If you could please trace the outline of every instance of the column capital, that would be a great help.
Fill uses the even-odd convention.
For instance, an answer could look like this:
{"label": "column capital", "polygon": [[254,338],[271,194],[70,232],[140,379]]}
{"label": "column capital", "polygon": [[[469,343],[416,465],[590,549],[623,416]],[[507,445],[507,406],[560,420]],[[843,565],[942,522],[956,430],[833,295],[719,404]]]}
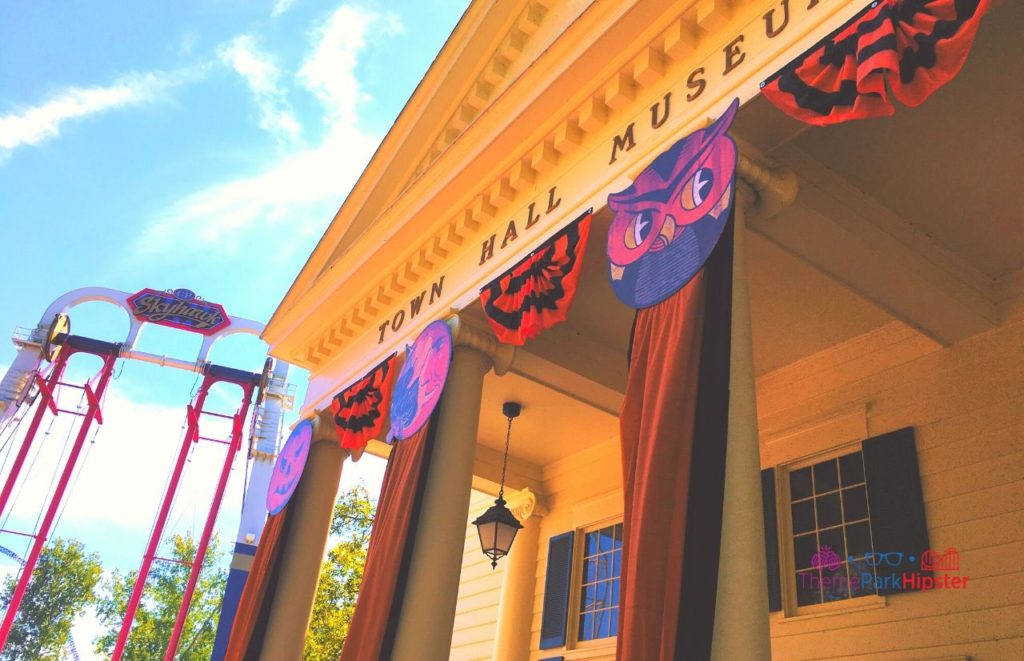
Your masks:
{"label": "column capital", "polygon": [[[334,421],[333,412],[329,408],[317,410],[309,419],[313,426],[313,436],[311,441],[311,445],[322,442],[338,444],[339,443]],[[341,448],[342,454],[342,461],[351,457],[353,462],[358,461],[364,451],[364,447],[357,450],[351,450],[347,448]]]}
{"label": "column capital", "polygon": [[446,320],[452,332],[454,345],[470,348],[490,358],[496,375],[503,375],[510,369],[515,353],[515,346],[499,342],[492,331],[488,328],[481,328],[464,315],[455,313]]}
{"label": "column capital", "polygon": [[543,517],[549,512],[543,499],[527,487],[506,497],[506,502],[510,510],[522,524],[532,516]]}
{"label": "column capital", "polygon": [[[757,216],[758,220],[764,220],[777,214],[795,201],[799,187],[798,179],[792,170],[769,162],[761,157],[755,156],[752,149],[742,149],[738,155],[736,169],[738,202],[744,204],[744,212]],[[746,193],[741,195],[746,187]]]}

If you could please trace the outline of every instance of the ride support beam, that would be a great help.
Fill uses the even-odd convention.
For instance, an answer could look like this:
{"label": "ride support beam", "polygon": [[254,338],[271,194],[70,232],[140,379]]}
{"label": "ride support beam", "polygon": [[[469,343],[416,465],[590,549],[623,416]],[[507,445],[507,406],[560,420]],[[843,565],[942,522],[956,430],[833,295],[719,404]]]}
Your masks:
{"label": "ride support beam", "polygon": [[0,517],[6,512],[9,499],[21,470],[37,434],[46,410],[56,411],[55,400],[56,389],[64,371],[71,352],[61,351],[53,365],[49,376],[44,380],[38,381],[39,391],[39,403],[28,428],[26,434],[13,463],[9,474],[0,493]]}
{"label": "ride support beam", "polygon": [[192,443],[198,441],[198,417],[195,411],[202,409],[209,391],[209,385],[205,379],[203,385],[198,392],[194,404],[189,404],[187,411],[187,428],[153,529],[151,533],[139,572],[129,599],[112,655],[112,661],[118,661],[122,658],[136,611],[140,602],[152,563],[157,557],[157,552],[184,469]]}
{"label": "ride support beam", "polygon": [[[202,415],[232,418],[231,438],[215,493],[191,568],[189,578],[167,649],[167,659],[173,659],[182,633],[200,571],[206,554],[234,460],[242,441],[244,424],[256,385],[261,375],[211,365],[207,367],[205,376],[194,401],[187,409],[187,430],[180,449],[129,601],[112,655],[112,661],[119,661],[123,656],[137,609],[142,597],[152,562],[158,558],[157,553],[181,479],[191,446],[201,440],[220,441],[200,435],[200,420]],[[240,386],[243,391],[241,404],[234,417],[203,410],[210,388],[217,382],[229,382]]]}
{"label": "ride support beam", "polygon": [[210,541],[230,474],[234,459],[242,445],[243,430],[255,383],[242,384],[244,394],[240,407],[234,418],[230,445],[225,457],[218,483],[192,565],[185,592],[177,614],[171,637],[164,657],[165,661],[173,661],[183,630],[186,618],[190,609],[192,598]]}
{"label": "ride support beam", "polygon": [[[101,421],[100,404],[118,358],[119,345],[107,345],[103,347],[78,348],[64,347],[47,384],[56,387],[58,374],[62,371],[69,357],[75,350],[100,355],[104,363],[97,377],[95,390],[87,398],[87,408],[70,452],[50,500],[30,551],[7,608],[0,630],[0,650],[4,649],[22,600],[31,580],[34,569],[50,531],[93,421]],[[18,454],[23,460],[30,438],[26,440]],[[40,412],[46,408],[44,400],[40,405]],[[90,393],[90,386],[85,384],[86,393]],[[41,420],[38,412],[33,422]],[[9,491],[5,484],[5,497]],[[13,486],[13,477],[8,480]],[[49,388],[51,396],[55,391]]]}

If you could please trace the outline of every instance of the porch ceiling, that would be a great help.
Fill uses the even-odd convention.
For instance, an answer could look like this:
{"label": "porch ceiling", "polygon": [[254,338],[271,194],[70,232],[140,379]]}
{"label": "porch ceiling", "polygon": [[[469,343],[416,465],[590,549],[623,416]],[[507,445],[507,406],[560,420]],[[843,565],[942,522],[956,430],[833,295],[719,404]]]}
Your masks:
{"label": "porch ceiling", "polygon": [[916,109],[900,108],[896,115],[885,120],[847,123],[828,130],[804,132],[795,142],[893,211],[994,279],[1024,267],[1024,234],[1020,222],[1024,191],[1019,182],[1021,155],[1024,151],[1024,94],[1019,93],[1019,73],[1024,67],[1024,52],[1019,46],[1019,31],[1024,22],[1024,3],[1010,3],[983,23],[976,45],[960,75]]}

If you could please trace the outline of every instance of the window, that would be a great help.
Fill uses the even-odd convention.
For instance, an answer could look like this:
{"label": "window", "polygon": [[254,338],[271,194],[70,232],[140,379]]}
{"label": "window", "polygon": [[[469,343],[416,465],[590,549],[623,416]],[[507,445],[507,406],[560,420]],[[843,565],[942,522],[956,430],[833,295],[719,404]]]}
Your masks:
{"label": "window", "polygon": [[873,561],[874,557],[863,453],[858,451],[789,471],[790,508],[792,527],[792,548],[795,572],[796,602],[798,607],[852,598],[876,593]]}
{"label": "window", "polygon": [[579,607],[578,640],[582,642],[617,636],[617,630],[623,530],[622,522],[584,533]]}

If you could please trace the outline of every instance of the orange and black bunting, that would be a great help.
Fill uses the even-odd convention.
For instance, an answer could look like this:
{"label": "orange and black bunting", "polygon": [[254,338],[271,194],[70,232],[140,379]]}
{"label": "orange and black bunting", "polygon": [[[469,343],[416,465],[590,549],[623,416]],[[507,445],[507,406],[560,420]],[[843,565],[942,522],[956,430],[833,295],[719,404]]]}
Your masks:
{"label": "orange and black bunting", "polygon": [[895,110],[890,94],[907,106],[916,107],[925,101],[933,92],[956,76],[965,62],[977,32],[981,17],[988,11],[990,0],[877,0],[845,24],[763,83],[762,94],[782,111],[805,123],[822,126],[858,119],[893,115]]}
{"label": "orange and black bunting", "polygon": [[331,406],[337,433],[341,447],[349,449],[358,449],[364,447],[370,439],[377,437],[382,432],[384,423],[387,418],[394,378],[396,355],[392,354],[358,381],[336,395],[331,402]]}
{"label": "orange and black bunting", "polygon": [[520,346],[543,331],[565,320],[576,292],[593,212],[589,210],[549,239],[526,257],[482,289],[480,297],[484,312],[498,339],[502,342]]}

